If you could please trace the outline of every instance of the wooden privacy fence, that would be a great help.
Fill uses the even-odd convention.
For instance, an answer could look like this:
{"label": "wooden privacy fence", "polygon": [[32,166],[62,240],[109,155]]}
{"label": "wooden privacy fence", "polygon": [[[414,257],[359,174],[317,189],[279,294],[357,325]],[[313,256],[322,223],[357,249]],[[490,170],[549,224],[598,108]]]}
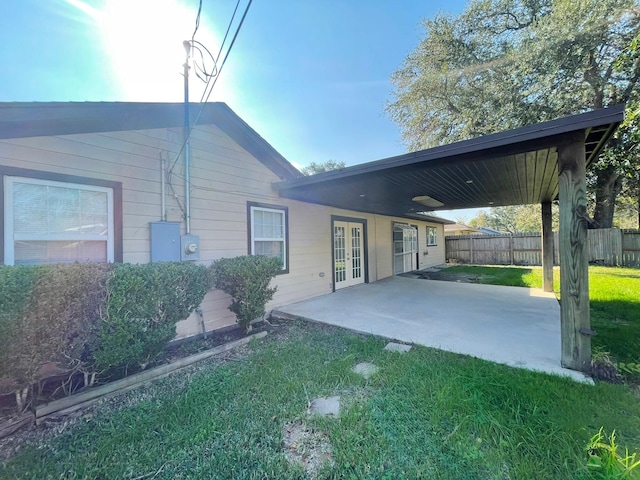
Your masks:
{"label": "wooden privacy fence", "polygon": [[[537,233],[524,233],[511,235],[467,235],[449,236],[445,238],[446,262],[492,265],[542,265],[542,249],[541,235]],[[615,228],[607,229],[588,230],[587,241],[589,256],[589,262],[611,266],[631,266],[640,267],[640,230],[623,230]],[[554,264],[559,264],[558,233],[554,232]]]}

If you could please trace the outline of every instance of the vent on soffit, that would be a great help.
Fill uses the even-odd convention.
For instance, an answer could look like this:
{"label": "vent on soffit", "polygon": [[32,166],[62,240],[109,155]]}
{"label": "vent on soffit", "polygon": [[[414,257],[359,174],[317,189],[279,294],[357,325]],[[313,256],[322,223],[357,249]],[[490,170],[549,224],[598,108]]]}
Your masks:
{"label": "vent on soffit", "polygon": [[412,198],[413,201],[432,208],[441,207],[445,204],[436,199],[427,195],[422,195],[424,196],[417,196]]}

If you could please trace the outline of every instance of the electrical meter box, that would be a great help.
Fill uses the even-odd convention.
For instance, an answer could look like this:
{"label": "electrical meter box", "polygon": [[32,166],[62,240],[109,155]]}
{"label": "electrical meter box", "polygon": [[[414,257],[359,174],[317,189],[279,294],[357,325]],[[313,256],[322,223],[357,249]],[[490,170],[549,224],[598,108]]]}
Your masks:
{"label": "electrical meter box", "polygon": [[150,222],[151,259],[151,262],[172,261],[176,262],[181,260],[181,248],[180,223],[174,222],[159,221],[157,222]]}
{"label": "electrical meter box", "polygon": [[190,234],[186,234],[181,236],[181,260],[199,260],[200,243],[199,236]]}

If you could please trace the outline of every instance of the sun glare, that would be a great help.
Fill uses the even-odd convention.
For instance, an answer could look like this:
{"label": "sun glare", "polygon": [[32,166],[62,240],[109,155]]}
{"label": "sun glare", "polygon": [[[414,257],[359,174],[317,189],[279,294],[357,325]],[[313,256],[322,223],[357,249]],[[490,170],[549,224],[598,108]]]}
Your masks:
{"label": "sun glare", "polygon": [[[66,0],[66,2],[88,16],[99,33],[100,48],[109,66],[117,86],[118,100],[127,101],[173,101],[178,102],[183,100],[183,66],[185,59],[184,40],[190,39],[194,29],[197,10],[197,0],[186,4],[177,0],[106,0],[101,7],[91,6],[81,0]],[[217,53],[220,43],[203,14],[196,39],[208,47],[213,54]],[[199,101],[205,85],[193,75],[192,67],[190,78],[190,101]],[[223,99],[228,95],[221,91],[223,81],[215,87],[214,98]]]}

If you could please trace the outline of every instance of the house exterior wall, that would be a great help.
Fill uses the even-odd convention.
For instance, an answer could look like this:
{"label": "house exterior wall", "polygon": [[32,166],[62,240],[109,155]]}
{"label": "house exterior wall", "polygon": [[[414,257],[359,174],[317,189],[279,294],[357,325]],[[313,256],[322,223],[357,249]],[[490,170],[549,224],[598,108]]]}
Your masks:
{"label": "house exterior wall", "polygon": [[[370,283],[393,275],[392,227],[394,222],[416,224],[418,231],[420,269],[445,262],[443,225],[434,223],[355,212],[281,198],[271,185],[281,179],[214,125],[205,125],[194,128],[190,141],[191,163],[191,233],[200,237],[200,263],[209,264],[216,259],[248,254],[247,202],[255,202],[288,208],[289,239],[289,273],[277,276],[274,282],[278,290],[268,309],[332,292],[331,217],[338,216],[367,220],[368,271]],[[0,141],[0,166],[122,183],[122,261],[132,263],[150,262],[150,222],[161,220],[161,157],[172,167],[166,187],[166,221],[182,222],[185,187],[183,158],[176,159],[182,143],[182,129],[176,128],[12,139]],[[236,323],[233,314],[228,310],[229,298],[219,290],[208,293],[202,305],[207,331]],[[178,324],[178,338],[201,333],[200,320],[194,316]],[[427,246],[427,225],[438,228],[438,246]],[[183,221],[180,233],[186,233]]]}

